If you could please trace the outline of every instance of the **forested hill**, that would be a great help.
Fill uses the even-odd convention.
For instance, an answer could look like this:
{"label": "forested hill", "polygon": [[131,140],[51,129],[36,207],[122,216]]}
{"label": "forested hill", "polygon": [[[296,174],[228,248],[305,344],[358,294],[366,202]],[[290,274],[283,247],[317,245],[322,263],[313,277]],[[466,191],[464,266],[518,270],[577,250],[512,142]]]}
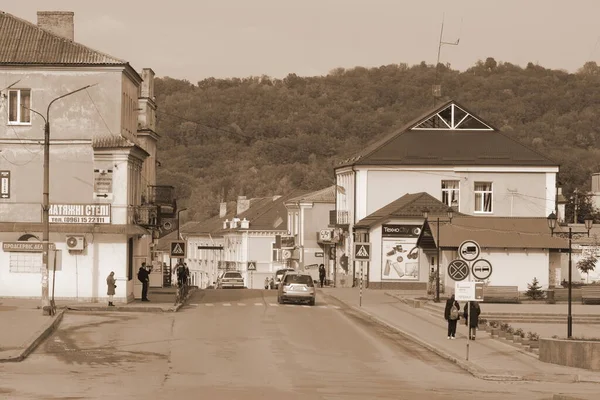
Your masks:
{"label": "forested hill", "polygon": [[[283,194],[294,188],[321,189],[333,183],[333,164],[375,139],[425,112],[433,106],[431,91],[436,76],[435,66],[423,63],[410,67],[404,63],[372,68],[335,69],[326,76],[302,77],[291,74],[283,79],[273,79],[266,76],[228,79],[206,79],[197,83],[169,78],[157,79],[158,131],[162,136],[159,146],[159,183],[175,185],[180,204],[189,208],[186,220],[199,220],[217,213],[220,196],[231,202],[239,195],[253,197]],[[444,101],[454,99],[509,135],[534,148],[561,164],[560,180],[567,195],[575,188],[588,192],[591,172],[600,172],[600,69],[595,62],[588,62],[576,73],[547,69],[531,63],[522,67],[488,58],[462,73],[440,65],[438,71]]]}

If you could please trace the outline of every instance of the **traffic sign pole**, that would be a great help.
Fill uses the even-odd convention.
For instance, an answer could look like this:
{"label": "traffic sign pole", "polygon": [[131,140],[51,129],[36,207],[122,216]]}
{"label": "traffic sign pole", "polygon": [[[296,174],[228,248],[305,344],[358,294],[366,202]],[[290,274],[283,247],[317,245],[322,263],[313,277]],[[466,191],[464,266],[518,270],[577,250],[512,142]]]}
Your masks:
{"label": "traffic sign pole", "polygon": [[359,299],[359,307],[362,307],[362,297],[363,279],[363,268],[364,262],[361,261],[360,264],[360,275],[361,273],[360,280]]}

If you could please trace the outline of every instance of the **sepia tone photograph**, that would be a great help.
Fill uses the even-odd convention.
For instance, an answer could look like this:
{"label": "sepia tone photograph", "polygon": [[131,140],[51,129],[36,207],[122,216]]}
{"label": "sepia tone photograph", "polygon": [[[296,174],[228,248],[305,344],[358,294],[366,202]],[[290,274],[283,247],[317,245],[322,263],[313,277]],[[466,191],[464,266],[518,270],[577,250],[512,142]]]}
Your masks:
{"label": "sepia tone photograph", "polygon": [[167,2],[130,1],[31,0],[0,3],[0,327],[0,400],[140,399],[291,400],[598,400],[600,382],[600,126],[595,123],[600,113],[600,3],[596,0],[413,1],[403,0],[174,0]]}

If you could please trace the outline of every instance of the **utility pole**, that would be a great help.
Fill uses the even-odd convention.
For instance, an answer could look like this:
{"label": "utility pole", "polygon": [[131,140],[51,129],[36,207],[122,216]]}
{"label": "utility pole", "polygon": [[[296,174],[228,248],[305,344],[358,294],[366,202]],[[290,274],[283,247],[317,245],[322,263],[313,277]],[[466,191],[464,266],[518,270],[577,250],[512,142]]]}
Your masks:
{"label": "utility pole", "polygon": [[58,100],[86,89],[95,85],[89,85],[53,99],[48,105],[45,116],[35,110],[26,108],[44,119],[44,132],[43,177],[42,221],[43,227],[42,246],[43,244],[42,261],[42,307],[43,315],[51,316],[55,314],[56,310],[54,301],[51,302],[49,296],[49,161],[50,139],[50,125],[49,114],[52,104]]}

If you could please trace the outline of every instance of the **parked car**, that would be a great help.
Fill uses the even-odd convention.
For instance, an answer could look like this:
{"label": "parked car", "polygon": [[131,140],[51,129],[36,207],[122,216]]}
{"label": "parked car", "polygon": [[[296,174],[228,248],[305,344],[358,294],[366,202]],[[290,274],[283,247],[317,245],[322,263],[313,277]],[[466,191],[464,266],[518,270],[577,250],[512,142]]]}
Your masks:
{"label": "parked car", "polygon": [[311,306],[315,305],[316,293],[315,287],[312,276],[304,273],[300,273],[293,271],[295,272],[287,272],[284,276],[279,286],[277,299],[279,304],[283,304],[287,301],[300,302],[307,302]]}
{"label": "parked car", "polygon": [[272,288],[277,289],[279,288],[279,284],[281,281],[284,275],[288,272],[295,272],[295,269],[291,268],[284,268],[276,271],[273,282],[274,287]]}
{"label": "parked car", "polygon": [[243,276],[240,272],[233,271],[229,271],[224,273],[222,277],[218,281],[217,288],[221,289],[230,288],[245,288]]}

